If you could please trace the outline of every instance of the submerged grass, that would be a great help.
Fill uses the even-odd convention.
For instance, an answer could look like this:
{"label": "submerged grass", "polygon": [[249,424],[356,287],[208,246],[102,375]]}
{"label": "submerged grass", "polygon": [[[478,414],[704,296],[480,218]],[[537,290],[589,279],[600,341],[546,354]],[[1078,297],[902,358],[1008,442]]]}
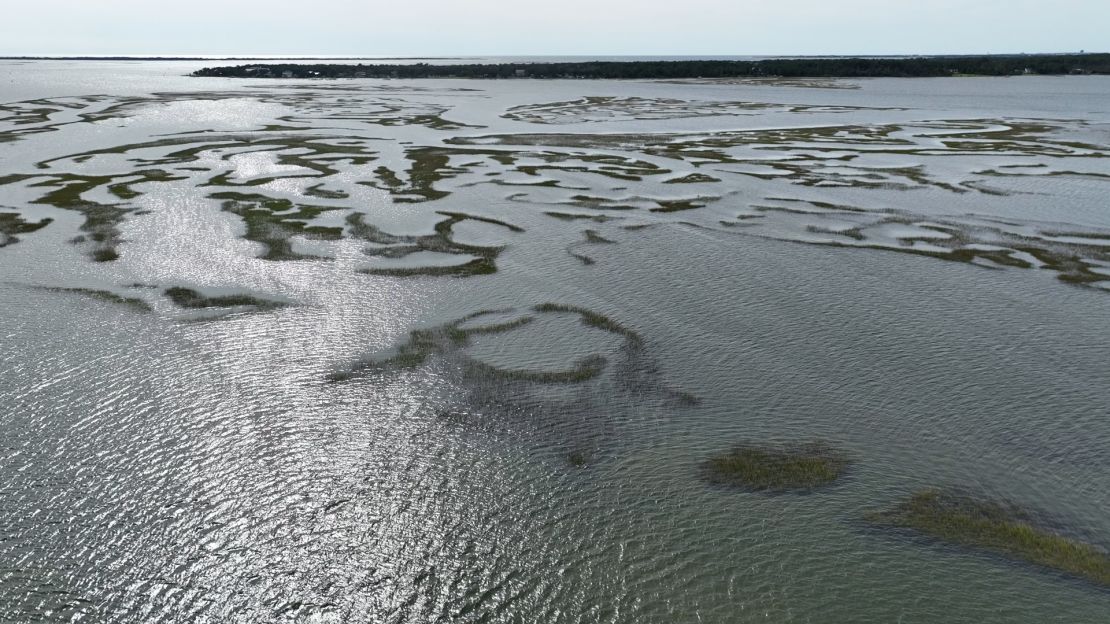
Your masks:
{"label": "submerged grass", "polygon": [[633,330],[624,326],[610,318],[582,307],[560,304],[546,303],[535,306],[534,310],[539,313],[571,313],[580,315],[583,325],[623,336],[632,344],[639,345],[643,342],[642,337]]}
{"label": "submerged grass", "polygon": [[125,305],[130,307],[137,311],[146,313],[152,311],[150,304],[143,299],[135,298],[128,298],[109,291],[83,288],[71,288],[51,287],[44,289],[52,292],[80,294],[90,298],[110,303]]}
{"label": "submerged grass", "polygon": [[803,444],[776,446],[739,445],[728,452],[712,457],[704,463],[703,470],[708,481],[714,484],[731,486],[753,491],[784,492],[807,492],[832,483],[839,479],[852,463],[847,454],[821,442],[813,442]]}
{"label": "submerged grass", "polygon": [[981,550],[1024,561],[1110,588],[1110,555],[1104,549],[1066,537],[1036,525],[1027,513],[1008,505],[996,502],[977,500],[970,497],[934,489],[929,489],[917,493],[891,511],[870,514],[869,520],[879,525],[909,529],[942,541]]}

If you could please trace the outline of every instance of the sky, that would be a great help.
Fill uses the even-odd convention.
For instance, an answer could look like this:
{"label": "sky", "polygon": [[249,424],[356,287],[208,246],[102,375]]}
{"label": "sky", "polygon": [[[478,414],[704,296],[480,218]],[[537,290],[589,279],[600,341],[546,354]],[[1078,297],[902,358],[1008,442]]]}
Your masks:
{"label": "sky", "polygon": [[556,0],[524,2],[508,0],[193,0],[0,0],[0,55],[321,55],[354,56],[602,55],[740,55],[910,54],[1110,51],[1110,0],[917,0],[911,3],[888,0]]}

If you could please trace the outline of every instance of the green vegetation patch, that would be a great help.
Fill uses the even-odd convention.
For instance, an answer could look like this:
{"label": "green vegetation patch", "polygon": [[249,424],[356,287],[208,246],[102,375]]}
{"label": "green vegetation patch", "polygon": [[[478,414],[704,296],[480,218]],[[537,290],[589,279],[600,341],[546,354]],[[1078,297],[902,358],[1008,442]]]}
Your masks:
{"label": "green vegetation patch", "polygon": [[878,525],[908,529],[945,542],[985,551],[1030,563],[1106,587],[1110,587],[1110,555],[1106,550],[1062,535],[1037,525],[1028,513],[1010,505],[992,501],[977,500],[971,497],[935,489],[929,489],[917,493],[891,511],[870,514],[869,520]]}
{"label": "green vegetation patch", "polygon": [[522,228],[500,220],[462,213],[441,211],[437,213],[447,218],[435,224],[433,235],[396,235],[385,232],[376,226],[365,222],[364,215],[360,213],[352,213],[347,219],[349,233],[353,236],[381,246],[367,249],[363,252],[372,257],[402,258],[414,253],[427,252],[472,257],[469,261],[457,265],[413,267],[376,267],[359,269],[360,273],[372,275],[402,277],[428,276],[467,277],[492,274],[497,271],[496,260],[504,250],[505,246],[485,246],[460,243],[453,239],[453,227],[464,221],[473,221],[499,226],[515,233],[524,232]]}
{"label": "green vegetation patch", "polygon": [[[368,371],[383,370],[412,369],[422,365],[433,355],[447,356],[460,363],[464,374],[471,379],[492,379],[543,384],[574,384],[589,381],[600,376],[608,364],[607,359],[599,355],[584,357],[567,370],[549,371],[499,368],[477,360],[461,353],[472,344],[473,337],[511,332],[534,322],[534,316],[524,316],[503,323],[469,326],[470,322],[486,316],[510,313],[514,310],[488,310],[475,313],[438,327],[417,329],[410,332],[408,340],[397,348],[394,354],[384,358],[368,358],[357,361],[347,367],[328,376],[329,382],[344,382],[355,378]],[[640,346],[642,339],[633,331],[604,316],[579,307],[555,304],[543,304],[532,309],[537,313],[579,314],[584,325],[623,336],[627,344]]]}
{"label": "green vegetation patch", "polygon": [[567,313],[578,314],[581,318],[582,323],[586,326],[623,336],[630,345],[640,346],[643,342],[642,337],[635,331],[606,316],[578,306],[549,303],[545,303],[532,308],[539,313]]}
{"label": "green vegetation patch", "polygon": [[68,174],[37,176],[21,176],[22,179],[45,178],[27,186],[31,188],[43,188],[52,189],[31,203],[80,212],[86,218],[80,228],[83,233],[71,241],[75,244],[87,245],[89,257],[98,262],[115,261],[119,256],[117,248],[122,241],[119,226],[128,214],[136,214],[136,208],[121,204],[107,204],[84,199],[83,194],[103,186],[111,194],[123,200],[130,200],[142,195],[130,187],[135,184],[153,182],[164,182],[184,179],[161,170],[151,169],[116,175],[92,176]]}
{"label": "green vegetation patch", "polygon": [[144,300],[139,298],[132,298],[124,297],[110,291],[81,288],[71,288],[52,287],[44,289],[51,292],[80,294],[90,298],[105,302],[124,305],[128,306],[137,311],[147,313],[152,311],[150,304]]}
{"label": "green vegetation patch", "polygon": [[833,483],[843,476],[852,463],[847,454],[821,442],[770,446],[742,444],[725,453],[712,457],[703,464],[703,470],[708,481],[713,484],[730,486],[752,491],[780,492],[808,492]]}
{"label": "green vegetation patch", "polygon": [[664,181],[665,184],[681,184],[704,183],[713,183],[720,182],[721,180],[710,175],[699,173],[693,173],[688,175],[670,179]]}
{"label": "green vegetation patch", "polygon": [[285,307],[286,303],[258,298],[253,296],[243,294],[209,297],[191,289],[180,287],[173,287],[165,290],[165,295],[170,298],[173,303],[179,307],[187,309],[202,309],[240,307],[253,307],[259,309],[271,309]]}
{"label": "green vegetation patch", "polygon": [[222,209],[240,217],[246,225],[245,239],[263,244],[267,248],[261,259],[279,261],[318,259],[317,257],[294,252],[290,238],[295,235],[318,240],[339,240],[343,234],[343,228],[311,226],[307,223],[324,212],[339,209],[334,207],[299,205],[285,199],[277,199],[258,194],[247,194],[235,192],[221,192],[210,195],[212,199],[223,200]]}
{"label": "green vegetation patch", "polygon": [[22,234],[29,234],[37,231],[45,227],[51,223],[54,219],[46,218],[36,222],[29,222],[23,219],[22,215],[18,213],[0,213],[0,247],[16,244],[20,240],[17,235]]}

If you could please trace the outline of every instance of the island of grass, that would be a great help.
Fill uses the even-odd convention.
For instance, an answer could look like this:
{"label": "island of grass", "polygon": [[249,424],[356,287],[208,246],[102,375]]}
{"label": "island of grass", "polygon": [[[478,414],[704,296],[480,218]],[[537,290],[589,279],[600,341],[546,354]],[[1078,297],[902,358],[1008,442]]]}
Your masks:
{"label": "island of grass", "polygon": [[878,525],[912,530],[934,539],[1023,561],[1110,588],[1110,554],[1106,550],[1062,535],[1038,525],[1028,513],[1010,505],[992,501],[977,500],[969,496],[929,488],[917,493],[892,510],[871,514],[869,520]]}
{"label": "island of grass", "polygon": [[269,78],[459,78],[482,79],[518,78],[605,79],[688,79],[743,78],[928,77],[973,75],[1000,76],[1031,73],[1040,74],[1110,74],[1110,54],[1041,54],[1023,55],[885,57],[780,58],[748,61],[711,60],[535,63],[469,64],[435,65],[424,63],[403,65],[395,64],[256,64],[202,68],[191,75],[199,77]]}
{"label": "island of grass", "polygon": [[35,232],[43,228],[52,223],[53,219],[49,218],[45,218],[38,222],[26,222],[19,213],[0,213],[0,247],[19,242],[18,234],[27,234]]}
{"label": "island of grass", "polygon": [[61,293],[70,293],[82,295],[94,299],[110,303],[125,305],[139,312],[147,313],[153,310],[148,302],[139,298],[132,298],[124,297],[110,291],[82,288],[47,287],[45,290]]}
{"label": "island of grass", "polygon": [[710,483],[752,491],[779,493],[792,492],[809,492],[837,481],[850,466],[851,461],[847,454],[820,441],[800,444],[770,445],[740,444],[727,452],[710,458],[702,466],[705,477]]}
{"label": "island of grass", "polygon": [[234,307],[253,307],[259,309],[269,309],[283,307],[288,304],[281,302],[263,299],[243,294],[209,297],[191,289],[180,287],[173,287],[166,290],[165,294],[176,306],[187,309],[229,308]]}

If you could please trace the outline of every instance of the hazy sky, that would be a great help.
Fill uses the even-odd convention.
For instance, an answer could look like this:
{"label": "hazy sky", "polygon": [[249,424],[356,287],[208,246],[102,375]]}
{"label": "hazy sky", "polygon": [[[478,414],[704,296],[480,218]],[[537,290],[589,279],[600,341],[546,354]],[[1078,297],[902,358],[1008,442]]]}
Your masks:
{"label": "hazy sky", "polygon": [[0,54],[276,54],[395,55],[582,54],[647,55],[975,53],[1097,50],[1110,52],[1110,0],[787,0],[554,0],[525,2],[508,0],[188,0],[0,0]]}

